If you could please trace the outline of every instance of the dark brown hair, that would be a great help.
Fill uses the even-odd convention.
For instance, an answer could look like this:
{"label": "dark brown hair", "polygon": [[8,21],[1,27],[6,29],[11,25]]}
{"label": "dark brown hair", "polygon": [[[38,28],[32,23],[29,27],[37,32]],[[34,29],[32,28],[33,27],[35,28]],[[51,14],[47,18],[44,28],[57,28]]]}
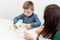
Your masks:
{"label": "dark brown hair", "polygon": [[50,4],[52,5],[48,5],[45,9],[44,14],[44,29],[42,33],[43,37],[52,39],[53,36],[54,38],[54,36],[58,29],[59,31],[60,27],[60,10],[59,6],[55,4]]}
{"label": "dark brown hair", "polygon": [[31,10],[34,10],[34,5],[32,1],[26,1],[23,5],[23,9],[29,9],[31,6]]}

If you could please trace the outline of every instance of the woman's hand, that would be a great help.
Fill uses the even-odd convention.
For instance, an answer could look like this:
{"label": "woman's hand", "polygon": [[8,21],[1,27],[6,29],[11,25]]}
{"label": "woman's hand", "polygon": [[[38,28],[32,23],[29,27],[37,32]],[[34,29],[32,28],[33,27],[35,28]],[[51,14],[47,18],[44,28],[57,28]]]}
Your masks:
{"label": "woman's hand", "polygon": [[34,37],[26,32],[24,34],[24,38],[27,40],[35,40]]}
{"label": "woman's hand", "polygon": [[38,34],[38,35],[43,31],[44,27],[45,26],[41,26],[36,29],[36,34]]}

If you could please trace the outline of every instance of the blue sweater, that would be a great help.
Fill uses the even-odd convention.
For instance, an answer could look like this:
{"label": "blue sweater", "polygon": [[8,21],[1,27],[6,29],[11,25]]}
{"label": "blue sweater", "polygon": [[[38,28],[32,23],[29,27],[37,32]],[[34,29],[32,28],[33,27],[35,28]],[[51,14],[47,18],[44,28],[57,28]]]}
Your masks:
{"label": "blue sweater", "polygon": [[13,23],[14,21],[14,25],[16,23],[21,19],[24,21],[22,22],[27,24],[30,23],[32,28],[35,28],[40,26],[41,24],[41,23],[37,15],[33,13],[31,16],[27,17],[24,15],[24,13],[14,18]]}

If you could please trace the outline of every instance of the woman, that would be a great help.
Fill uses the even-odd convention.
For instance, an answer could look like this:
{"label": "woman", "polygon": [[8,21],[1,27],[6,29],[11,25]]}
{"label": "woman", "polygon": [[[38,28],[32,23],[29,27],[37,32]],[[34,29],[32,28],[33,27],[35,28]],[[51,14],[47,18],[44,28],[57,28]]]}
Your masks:
{"label": "woman", "polygon": [[[38,30],[37,28],[37,32],[40,36],[41,35],[45,38],[47,38],[53,40],[60,40],[60,10],[59,6],[58,6],[55,4],[50,4],[52,5],[48,5],[45,9],[44,14],[44,27],[40,28],[42,27],[39,28],[40,32]],[[36,39],[31,35],[27,33],[25,33],[25,38],[28,40],[38,40]]]}

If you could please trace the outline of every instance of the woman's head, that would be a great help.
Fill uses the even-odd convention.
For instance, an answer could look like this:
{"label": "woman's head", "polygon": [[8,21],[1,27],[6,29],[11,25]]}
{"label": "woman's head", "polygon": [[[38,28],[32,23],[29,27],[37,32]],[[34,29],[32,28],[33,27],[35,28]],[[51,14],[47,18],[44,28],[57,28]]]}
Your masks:
{"label": "woman's head", "polygon": [[60,10],[59,6],[55,4],[50,4],[52,5],[48,5],[45,9],[44,14],[44,27],[43,36],[47,38],[52,38],[58,29],[60,29]]}

